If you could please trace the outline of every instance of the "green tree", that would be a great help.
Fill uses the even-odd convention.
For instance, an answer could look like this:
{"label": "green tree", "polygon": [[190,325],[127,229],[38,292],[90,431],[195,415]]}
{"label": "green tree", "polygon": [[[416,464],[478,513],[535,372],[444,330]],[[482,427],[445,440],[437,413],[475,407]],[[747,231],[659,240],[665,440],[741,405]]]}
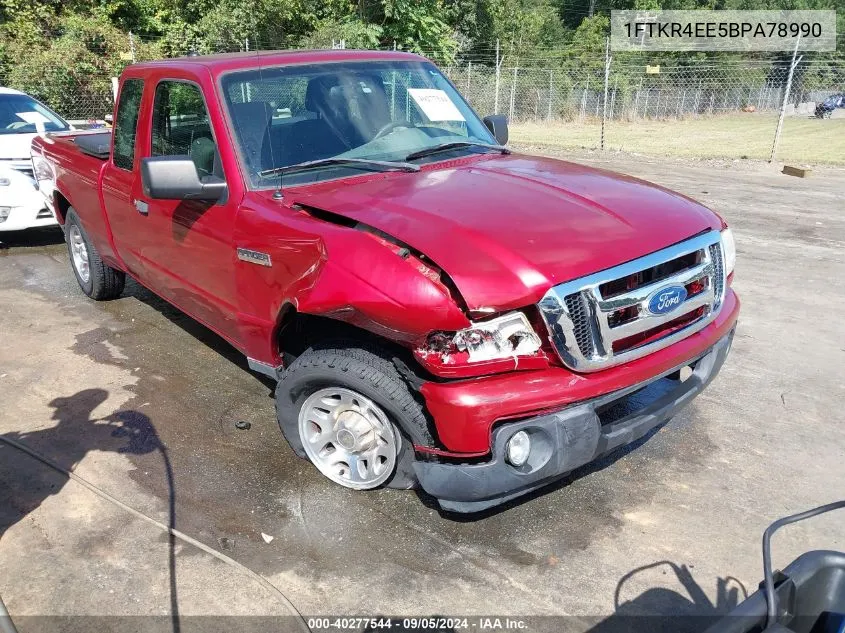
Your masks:
{"label": "green tree", "polygon": [[446,21],[446,10],[442,0],[385,0],[379,3],[371,6],[369,13],[366,17],[372,21],[380,24],[383,30],[383,41],[387,44],[395,43],[397,48],[426,54],[445,63],[453,62],[457,49],[457,42],[452,29]]}
{"label": "green tree", "polygon": [[[6,64],[7,73],[2,82],[29,93],[46,102],[65,115],[76,118],[101,117],[111,111],[111,77],[118,75],[127,64],[128,42],[126,34],[105,19],[71,14],[57,18],[54,25],[61,34],[57,37],[45,36],[35,45],[26,38],[6,41],[4,53],[16,62]],[[156,44],[150,45],[139,41],[135,51],[139,59],[160,57]]]}
{"label": "green tree", "polygon": [[302,37],[299,44],[304,48],[328,48],[335,42],[344,41],[346,48],[365,49],[374,49],[380,45],[384,29],[379,25],[363,21],[354,15],[337,19],[329,18],[320,20],[309,34]]}

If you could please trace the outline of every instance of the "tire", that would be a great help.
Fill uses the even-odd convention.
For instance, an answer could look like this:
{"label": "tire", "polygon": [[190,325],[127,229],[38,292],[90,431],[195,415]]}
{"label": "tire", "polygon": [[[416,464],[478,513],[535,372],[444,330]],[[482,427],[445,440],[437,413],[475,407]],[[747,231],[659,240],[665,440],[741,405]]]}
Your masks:
{"label": "tire", "polygon": [[87,235],[75,210],[71,206],[67,213],[65,225],[65,236],[72,269],[82,291],[89,297],[97,301],[115,299],[122,294],[125,284],[125,273],[110,267],[103,262],[99,253]]}
{"label": "tire", "polygon": [[[403,489],[416,488],[417,482],[413,468],[414,454],[413,443],[431,441],[426,412],[392,362],[388,353],[334,344],[309,348],[290,365],[276,387],[276,408],[279,425],[290,446],[298,456],[308,459],[326,476],[342,486],[358,489],[385,487]],[[304,407],[315,394],[332,390],[357,394],[376,405],[394,428],[398,444],[395,466],[389,476],[375,485],[350,485],[326,472],[319,457],[309,453],[304,444],[302,415],[307,417]],[[334,430],[339,424],[337,414],[330,413]]]}

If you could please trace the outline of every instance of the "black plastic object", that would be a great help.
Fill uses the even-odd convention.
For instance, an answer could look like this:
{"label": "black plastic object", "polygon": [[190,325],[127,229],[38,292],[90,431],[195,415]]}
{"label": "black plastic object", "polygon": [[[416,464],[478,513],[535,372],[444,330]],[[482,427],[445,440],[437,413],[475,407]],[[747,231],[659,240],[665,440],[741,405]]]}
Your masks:
{"label": "black plastic object", "polygon": [[174,156],[161,156],[142,158],[140,165],[142,186],[145,196],[154,199],[219,201],[226,193],[226,181],[215,175],[207,175],[201,178],[193,161],[188,155],[176,155]]}
{"label": "black plastic object", "polygon": [[771,563],[771,537],[777,530],[786,525],[814,517],[827,512],[845,507],[845,500],[822,506],[800,513],[779,519],[771,524],[764,532],[762,545],[763,549],[764,583],[767,599],[767,626],[770,627],[775,624],[777,616],[777,596],[774,590],[774,582]]}
{"label": "black plastic object", "polygon": [[497,142],[501,145],[506,145],[509,139],[508,124],[507,116],[502,115],[489,115],[482,120],[494,136]]}
{"label": "black plastic object", "polygon": [[108,131],[81,135],[75,137],[74,142],[80,149],[84,153],[103,160],[108,159],[110,154],[112,134]]}
{"label": "black plastic object", "polygon": [[837,633],[845,632],[845,553],[829,551],[814,551],[803,554],[782,571],[773,572],[771,565],[771,537],[780,527],[838,509],[845,508],[845,501],[839,501],[777,520],[766,529],[763,536],[764,579],[761,588],[705,633]]}

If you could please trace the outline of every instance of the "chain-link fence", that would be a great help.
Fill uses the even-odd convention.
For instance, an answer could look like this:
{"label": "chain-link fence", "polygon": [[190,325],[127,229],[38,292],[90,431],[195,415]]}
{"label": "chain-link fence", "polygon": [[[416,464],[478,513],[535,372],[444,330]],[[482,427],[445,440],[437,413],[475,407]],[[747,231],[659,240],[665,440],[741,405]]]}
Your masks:
{"label": "chain-link fence", "polygon": [[114,105],[112,85],[112,78],[109,73],[84,71],[78,72],[73,68],[58,67],[44,68],[36,81],[18,81],[11,64],[0,65],[0,86],[22,90],[48,105],[68,120],[103,119],[106,114],[111,114]]}
{"label": "chain-link fence", "polygon": [[[717,157],[791,160],[814,163],[845,163],[845,110],[816,109],[826,98],[845,92],[845,63],[827,59],[806,59],[800,55],[777,60],[732,58],[712,60],[675,60],[669,65],[652,65],[636,54],[627,54],[618,62],[610,56],[548,67],[469,63],[444,70],[480,114],[499,113],[507,115],[513,126],[513,140],[538,146],[616,149],[650,154],[705,158]],[[829,122],[827,117],[843,119]]]}
{"label": "chain-link fence", "polygon": [[[611,120],[664,119],[714,115],[741,112],[779,112],[783,104],[791,62],[738,62],[733,60],[669,66],[654,66],[629,62],[611,64],[608,79],[606,119]],[[579,69],[500,67],[498,74],[495,67],[469,63],[463,66],[445,68],[446,73],[478,112],[506,114],[512,122],[570,121],[601,117],[604,110],[605,71],[594,63]],[[803,103],[823,101],[827,97],[845,90],[845,68],[834,62],[820,61],[796,66],[796,79],[787,103],[796,107]]]}
{"label": "chain-link fence", "polygon": [[[480,115],[499,113],[509,116],[512,126],[511,138],[518,143],[544,146],[619,149],[643,153],[703,157],[770,158],[778,129],[784,131],[778,157],[809,162],[845,162],[845,121],[816,120],[816,105],[831,95],[845,93],[845,63],[823,57],[799,56],[793,61],[790,55],[778,60],[751,54],[700,59],[697,53],[658,65],[639,52],[576,58],[569,50],[550,50],[520,62],[502,57],[491,46],[490,53],[443,69]],[[106,60],[100,68],[86,67],[58,59],[33,78],[22,81],[13,64],[0,68],[0,80],[14,87],[21,87],[72,120],[101,119],[113,109],[112,75],[133,59],[139,61],[161,53],[154,43],[132,39],[114,61]],[[113,44],[103,55],[117,55]],[[845,109],[831,114],[845,118]],[[786,120],[779,124],[782,112]]]}

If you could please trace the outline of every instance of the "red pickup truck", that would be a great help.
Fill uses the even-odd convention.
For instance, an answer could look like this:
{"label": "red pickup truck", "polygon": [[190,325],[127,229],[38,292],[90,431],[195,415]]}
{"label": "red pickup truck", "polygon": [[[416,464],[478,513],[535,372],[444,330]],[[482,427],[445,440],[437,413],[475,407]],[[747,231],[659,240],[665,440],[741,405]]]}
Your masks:
{"label": "red pickup truck", "polygon": [[422,57],[401,52],[301,51],[191,57],[131,65],[121,79],[111,133],[56,133],[35,139],[32,148],[34,173],[65,231],[73,271],[87,296],[102,301],[120,296],[127,274],[211,329],[244,353],[251,369],[275,378],[278,423],[292,448],[334,482],[352,489],[421,487],[449,511],[477,512],[540,487],[645,434],[689,402],[716,376],[729,350],[740,304],[731,287],[735,250],[732,234],[718,215],[689,198],[640,180],[563,161],[511,153],[505,117],[479,118],[439,69]]}

